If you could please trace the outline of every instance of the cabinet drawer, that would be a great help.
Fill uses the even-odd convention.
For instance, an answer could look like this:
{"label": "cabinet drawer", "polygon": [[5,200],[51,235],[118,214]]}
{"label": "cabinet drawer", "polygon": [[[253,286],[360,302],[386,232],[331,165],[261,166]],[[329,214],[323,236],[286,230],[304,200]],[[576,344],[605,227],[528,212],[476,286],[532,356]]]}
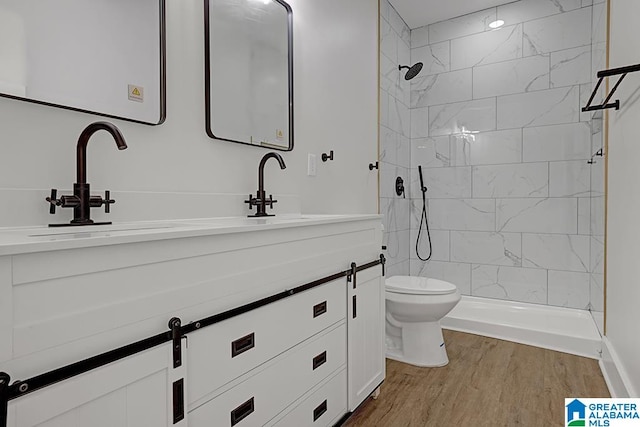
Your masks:
{"label": "cabinet drawer", "polygon": [[269,425],[269,427],[289,427],[294,426],[298,427],[315,426],[333,426],[347,411],[347,377],[346,370],[342,370],[307,398],[290,412],[274,423]]}
{"label": "cabinet drawer", "polygon": [[200,400],[210,398],[224,390],[214,393],[217,389],[322,330],[345,318],[346,314],[345,298],[346,294],[345,278],[334,281],[213,325],[189,335],[188,365],[189,369],[189,405],[198,406]]}
{"label": "cabinet drawer", "polygon": [[[324,332],[284,354],[272,364],[240,384],[220,395],[189,413],[189,423],[190,427],[231,426],[246,427],[262,426],[318,383],[346,364],[346,327],[344,323],[328,331]],[[325,361],[314,369],[314,360],[322,353],[326,354]]]}

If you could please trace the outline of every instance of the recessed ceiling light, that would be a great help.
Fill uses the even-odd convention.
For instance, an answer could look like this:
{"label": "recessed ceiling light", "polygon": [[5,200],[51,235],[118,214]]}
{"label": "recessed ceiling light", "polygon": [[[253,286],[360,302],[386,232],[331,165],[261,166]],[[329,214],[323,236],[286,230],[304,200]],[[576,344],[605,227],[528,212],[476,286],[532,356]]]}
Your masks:
{"label": "recessed ceiling light", "polygon": [[502,20],[498,20],[491,22],[489,25],[490,28],[495,29],[500,27],[504,25],[505,22]]}

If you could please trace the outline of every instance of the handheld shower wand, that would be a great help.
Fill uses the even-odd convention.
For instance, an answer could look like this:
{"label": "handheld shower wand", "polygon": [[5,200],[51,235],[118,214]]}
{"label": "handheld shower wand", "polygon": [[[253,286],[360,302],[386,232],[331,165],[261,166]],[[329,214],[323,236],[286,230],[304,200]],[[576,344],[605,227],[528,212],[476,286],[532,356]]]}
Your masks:
{"label": "handheld shower wand", "polygon": [[[420,190],[422,193],[422,199],[423,203],[422,208],[420,223],[418,233],[416,241],[416,256],[422,261],[427,261],[431,258],[432,254],[432,244],[428,222],[426,207],[426,195],[427,189],[424,184],[424,181],[422,172],[422,168],[419,164],[418,169],[420,181]],[[422,225],[424,221],[429,244],[429,254],[424,258],[420,256],[419,247],[420,238],[422,230]]]}

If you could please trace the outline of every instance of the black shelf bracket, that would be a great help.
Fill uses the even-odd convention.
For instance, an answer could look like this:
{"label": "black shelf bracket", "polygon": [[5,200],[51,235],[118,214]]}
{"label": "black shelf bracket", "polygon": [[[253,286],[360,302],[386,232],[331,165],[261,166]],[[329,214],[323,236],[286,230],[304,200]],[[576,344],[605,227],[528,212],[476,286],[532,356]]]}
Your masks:
{"label": "black shelf bracket", "polygon": [[[582,112],[594,111],[612,108],[619,110],[620,106],[620,101],[616,100],[613,102],[609,102],[621,83],[628,73],[640,71],[640,64],[635,65],[600,71],[597,73],[598,81],[588,101],[586,106],[582,108]],[[602,104],[598,105],[591,105],[601,85],[604,78],[609,77],[616,76],[616,74],[620,76],[618,80],[610,92],[606,97]]]}

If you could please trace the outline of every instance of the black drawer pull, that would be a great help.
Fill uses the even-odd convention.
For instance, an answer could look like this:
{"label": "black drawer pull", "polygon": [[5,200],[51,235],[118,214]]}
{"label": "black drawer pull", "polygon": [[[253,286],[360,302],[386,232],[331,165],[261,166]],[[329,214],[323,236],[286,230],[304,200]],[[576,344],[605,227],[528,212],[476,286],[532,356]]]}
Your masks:
{"label": "black drawer pull", "polygon": [[313,317],[315,318],[327,312],[327,301],[323,301],[323,302],[318,304],[313,307]]}
{"label": "black drawer pull", "polygon": [[232,351],[232,358],[237,356],[255,347],[255,333],[250,333],[252,334],[247,335],[236,340],[231,343]]}
{"label": "black drawer pull", "polygon": [[357,316],[357,300],[356,295],[353,295],[352,300],[352,318],[356,318]]}
{"label": "black drawer pull", "polygon": [[254,412],[254,396],[247,401],[239,406],[231,412],[231,426],[235,425]]}
{"label": "black drawer pull", "polygon": [[314,409],[313,414],[313,416],[314,422],[324,414],[327,410],[327,400],[324,400],[318,407]]}
{"label": "black drawer pull", "polygon": [[177,424],[179,422],[184,419],[184,379],[180,379],[173,383],[173,424]]}
{"label": "black drawer pull", "polygon": [[313,358],[313,370],[317,369],[319,367],[325,363],[326,363],[327,359],[327,352],[325,351]]}

